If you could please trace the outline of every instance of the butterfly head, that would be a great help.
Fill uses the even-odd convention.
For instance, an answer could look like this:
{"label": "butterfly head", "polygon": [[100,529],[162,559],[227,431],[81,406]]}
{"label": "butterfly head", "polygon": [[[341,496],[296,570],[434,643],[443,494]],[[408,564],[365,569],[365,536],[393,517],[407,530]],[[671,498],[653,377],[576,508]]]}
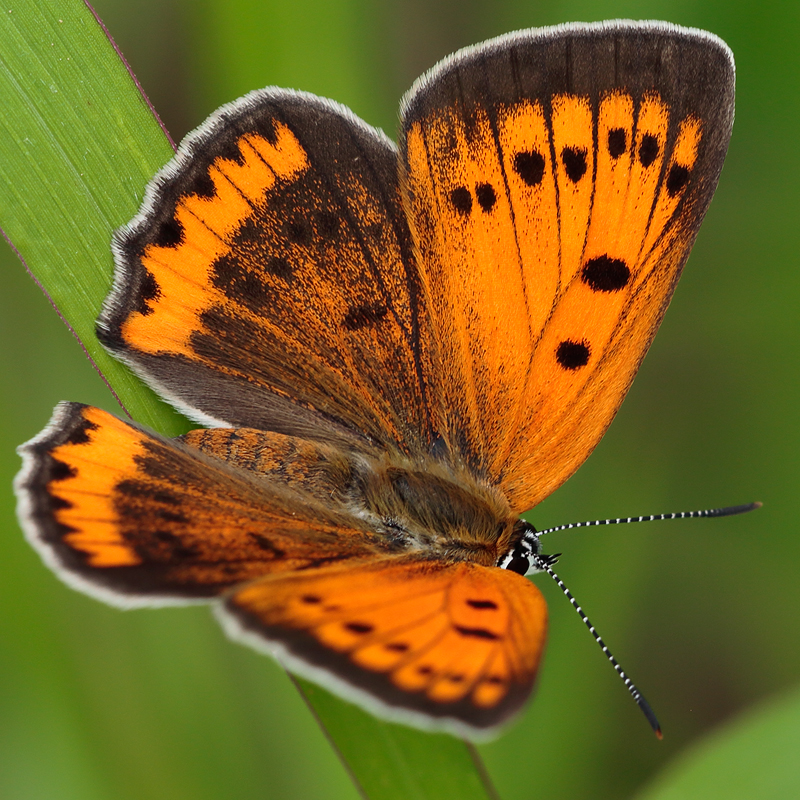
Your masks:
{"label": "butterfly head", "polygon": [[506,552],[498,559],[497,566],[501,568],[510,570],[524,576],[544,571],[545,566],[553,566],[561,554],[547,555],[541,553],[541,545],[539,535],[535,527],[527,522],[520,520],[517,525],[515,540]]}

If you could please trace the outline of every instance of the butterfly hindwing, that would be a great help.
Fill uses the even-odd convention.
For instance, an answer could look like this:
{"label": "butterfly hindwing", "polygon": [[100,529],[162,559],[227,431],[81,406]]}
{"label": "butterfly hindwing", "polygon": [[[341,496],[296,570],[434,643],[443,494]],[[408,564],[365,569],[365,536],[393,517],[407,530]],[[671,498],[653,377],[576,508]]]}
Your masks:
{"label": "butterfly hindwing", "polygon": [[151,184],[141,214],[115,237],[117,280],[98,325],[100,340],[189,415],[204,422],[279,431],[364,448],[372,443],[426,449],[431,435],[422,377],[419,286],[407,222],[401,205],[395,145],[336,103],[305,94],[272,89],[254,93],[221,109],[188,138],[175,158]]}
{"label": "butterfly hindwing", "polygon": [[[31,542],[68,583],[122,605],[149,604],[215,596],[236,584],[278,571],[302,568],[381,551],[381,542],[355,519],[315,499],[333,493],[336,471],[334,463],[326,486],[324,451],[311,455],[312,446],[274,433],[256,447],[245,447],[248,438],[263,438],[263,432],[212,431],[205,436],[230,443],[234,437],[245,440],[241,448],[257,454],[253,463],[233,466],[174,440],[165,439],[93,407],[67,403],[59,405],[49,426],[35,439],[19,448],[25,463],[16,484],[21,516]],[[270,471],[270,465],[281,459],[286,470],[287,452],[305,447],[301,460],[314,477],[305,481],[299,465],[286,481]],[[214,452],[207,441],[202,449]]]}
{"label": "butterfly hindwing", "polygon": [[274,654],[291,669],[331,687],[365,706],[382,709],[383,714],[432,728],[444,728],[472,738],[491,732],[519,708],[530,693],[546,637],[547,617],[545,601],[532,583],[514,573],[467,563],[448,564],[417,557],[394,557],[319,568],[255,581],[231,593],[223,607],[230,632]]}
{"label": "butterfly hindwing", "polygon": [[467,463],[505,493],[514,509],[521,512],[535,505],[565,480],[591,452],[615,414],[658,327],[717,182],[727,146],[733,115],[733,61],[723,42],[707,34],[660,24],[611,23],[520,32],[460,52],[421,79],[405,99],[402,117],[401,155],[408,208],[440,359],[431,378],[443,400],[440,432]]}

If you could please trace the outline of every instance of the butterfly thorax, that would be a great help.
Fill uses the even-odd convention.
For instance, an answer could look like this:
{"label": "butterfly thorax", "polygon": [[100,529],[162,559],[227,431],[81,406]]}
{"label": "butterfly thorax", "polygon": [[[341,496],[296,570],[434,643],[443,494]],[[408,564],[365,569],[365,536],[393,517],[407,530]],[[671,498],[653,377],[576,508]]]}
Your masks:
{"label": "butterfly thorax", "polygon": [[503,496],[490,486],[482,484],[468,473],[456,471],[436,459],[428,459],[414,464],[388,458],[378,463],[359,458],[355,461],[349,501],[352,510],[388,537],[399,548],[411,551],[423,551],[432,557],[449,561],[468,561],[494,566],[516,536],[517,520]]}

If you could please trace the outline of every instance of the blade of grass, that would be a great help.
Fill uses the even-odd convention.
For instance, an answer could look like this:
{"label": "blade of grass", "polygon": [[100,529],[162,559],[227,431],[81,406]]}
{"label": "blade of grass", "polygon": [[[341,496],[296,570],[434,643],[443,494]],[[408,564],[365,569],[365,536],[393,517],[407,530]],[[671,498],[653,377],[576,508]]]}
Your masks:
{"label": "blade of grass", "polygon": [[171,435],[184,431],[186,423],[127,370],[103,351],[94,336],[94,321],[109,287],[113,268],[109,245],[111,232],[135,213],[145,181],[171,156],[172,148],[90,10],[82,2],[36,2],[26,0],[0,12],[0,95],[3,111],[0,121],[0,165],[2,189],[0,196],[0,223],[10,241],[134,417]]}
{"label": "blade of grass", "polygon": [[[188,424],[100,347],[94,335],[94,322],[110,285],[113,267],[109,245],[112,231],[135,215],[147,181],[173,154],[170,143],[91,9],[79,0],[23,0],[0,12],[0,95],[3,111],[0,126],[0,224],[15,249],[133,417],[171,436],[184,431]],[[473,749],[449,736],[433,736],[381,722],[304,681],[300,688],[363,793],[374,800],[451,798],[485,800],[494,796]]]}
{"label": "blade of grass", "polygon": [[298,678],[293,679],[363,794],[369,798],[384,800],[435,800],[439,798],[479,798],[486,800],[499,800],[474,747],[445,734],[425,734],[407,727],[378,720],[355,706],[345,703],[319,686]]}

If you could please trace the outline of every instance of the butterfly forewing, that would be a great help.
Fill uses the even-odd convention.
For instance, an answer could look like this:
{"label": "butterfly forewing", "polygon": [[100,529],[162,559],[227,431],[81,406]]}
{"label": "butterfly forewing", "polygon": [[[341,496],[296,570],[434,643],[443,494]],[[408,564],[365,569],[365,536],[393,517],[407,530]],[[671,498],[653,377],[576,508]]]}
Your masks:
{"label": "butterfly forewing", "polygon": [[99,323],[100,338],[187,413],[202,420],[274,430],[363,447],[373,443],[426,449],[430,439],[419,342],[420,309],[416,271],[398,188],[396,150],[389,140],[338,105],[309,95],[265,89],[225,107],[193,134],[150,188],[143,212],[116,236],[117,282]]}
{"label": "butterfly forewing", "polygon": [[733,111],[733,64],[726,46],[706,34],[657,25],[611,24],[515,34],[457,54],[420,81],[405,100],[401,149],[407,203],[440,359],[430,380],[445,401],[437,426],[460,457],[505,492],[514,510],[524,511],[548,495],[584,461],[611,422],[661,320],[717,181],[729,138]]}

